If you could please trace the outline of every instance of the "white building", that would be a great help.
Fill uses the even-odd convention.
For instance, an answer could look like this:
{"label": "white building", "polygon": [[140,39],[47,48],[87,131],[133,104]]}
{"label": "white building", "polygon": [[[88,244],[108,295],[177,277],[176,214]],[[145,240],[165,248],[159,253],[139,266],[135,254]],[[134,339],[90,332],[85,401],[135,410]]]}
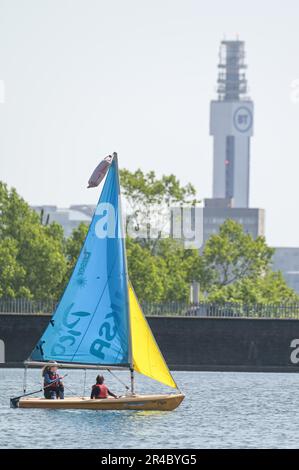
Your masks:
{"label": "white building", "polygon": [[210,133],[214,139],[213,164],[213,198],[229,198],[233,200],[234,207],[245,208],[249,206],[250,147],[250,139],[253,134],[253,102],[246,97],[247,89],[247,83],[244,71],[246,67],[244,60],[244,41],[221,41],[218,83],[218,100],[212,101],[210,111]]}

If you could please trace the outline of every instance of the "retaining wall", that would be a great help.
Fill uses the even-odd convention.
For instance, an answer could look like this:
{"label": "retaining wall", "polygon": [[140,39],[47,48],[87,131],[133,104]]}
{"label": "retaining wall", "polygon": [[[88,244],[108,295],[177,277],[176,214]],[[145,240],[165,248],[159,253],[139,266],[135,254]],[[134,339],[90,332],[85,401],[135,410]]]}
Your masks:
{"label": "retaining wall", "polygon": [[[224,318],[170,317],[147,317],[153,332],[170,368],[180,370],[274,371],[299,372],[299,320]],[[0,365],[7,367],[19,366],[29,355],[49,321],[50,316],[44,315],[0,314]]]}

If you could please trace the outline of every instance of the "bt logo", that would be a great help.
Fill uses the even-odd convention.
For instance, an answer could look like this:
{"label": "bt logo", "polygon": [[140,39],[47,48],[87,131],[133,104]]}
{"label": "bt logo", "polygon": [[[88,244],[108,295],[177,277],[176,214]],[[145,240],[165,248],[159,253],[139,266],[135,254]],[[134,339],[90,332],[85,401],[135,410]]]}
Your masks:
{"label": "bt logo", "polygon": [[233,119],[234,125],[236,129],[240,132],[247,132],[251,129],[253,120],[251,111],[248,107],[242,106],[238,108],[237,108],[234,114]]}

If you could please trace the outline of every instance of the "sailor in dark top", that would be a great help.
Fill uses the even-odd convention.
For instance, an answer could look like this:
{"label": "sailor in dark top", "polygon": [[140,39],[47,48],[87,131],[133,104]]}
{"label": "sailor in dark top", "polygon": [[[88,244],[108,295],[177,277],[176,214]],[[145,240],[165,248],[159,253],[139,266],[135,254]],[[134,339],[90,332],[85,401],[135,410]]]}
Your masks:
{"label": "sailor in dark top", "polygon": [[46,387],[44,390],[44,395],[46,399],[64,399],[64,386],[60,376],[58,372],[58,368],[55,364],[52,366],[47,366],[43,369],[44,387]]}

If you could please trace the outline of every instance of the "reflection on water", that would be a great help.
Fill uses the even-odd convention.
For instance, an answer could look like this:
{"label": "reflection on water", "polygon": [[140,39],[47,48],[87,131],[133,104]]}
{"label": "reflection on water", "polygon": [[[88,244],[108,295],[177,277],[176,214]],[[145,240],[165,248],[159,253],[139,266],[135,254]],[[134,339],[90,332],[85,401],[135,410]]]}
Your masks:
{"label": "reflection on water", "polygon": [[[9,409],[9,396],[21,395],[23,378],[21,369],[0,369],[0,448],[19,448],[210,448],[254,448],[258,447],[275,448],[297,448],[299,444],[299,410],[297,398],[299,376],[295,374],[286,374],[191,372],[176,372],[175,378],[186,395],[185,399],[179,408],[173,412],[145,411],[106,411]],[[143,393],[154,393],[169,392],[169,389],[143,377],[137,377],[137,391]],[[82,395],[83,385],[83,371],[69,371],[66,384],[75,394]],[[30,370],[28,374],[28,390],[38,389],[40,384],[40,371]],[[124,390],[119,382],[107,373],[106,378],[109,387],[118,394],[123,394]],[[88,371],[86,393],[94,382],[95,371]],[[128,373],[119,372],[120,379],[128,383]],[[67,394],[72,395],[68,389]]]}
{"label": "reflection on water", "polygon": [[146,416],[160,416],[168,412],[164,411],[158,411],[148,410],[144,410],[142,411],[136,411],[134,418],[137,419],[135,418]]}

